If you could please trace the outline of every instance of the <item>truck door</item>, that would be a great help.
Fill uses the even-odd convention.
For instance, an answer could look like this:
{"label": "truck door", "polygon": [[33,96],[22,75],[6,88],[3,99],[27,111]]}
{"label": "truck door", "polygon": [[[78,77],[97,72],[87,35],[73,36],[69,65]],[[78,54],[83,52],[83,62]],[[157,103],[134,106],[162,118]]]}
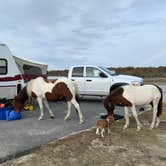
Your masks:
{"label": "truck door", "polygon": [[95,67],[86,67],[86,73],[85,82],[85,86],[86,94],[95,95],[107,95],[109,91],[110,85],[110,80],[108,76],[102,71],[99,69]]}
{"label": "truck door", "polygon": [[71,79],[77,82],[77,84],[79,91],[80,94],[85,94],[85,87],[84,72],[84,67],[74,67],[71,74]]}

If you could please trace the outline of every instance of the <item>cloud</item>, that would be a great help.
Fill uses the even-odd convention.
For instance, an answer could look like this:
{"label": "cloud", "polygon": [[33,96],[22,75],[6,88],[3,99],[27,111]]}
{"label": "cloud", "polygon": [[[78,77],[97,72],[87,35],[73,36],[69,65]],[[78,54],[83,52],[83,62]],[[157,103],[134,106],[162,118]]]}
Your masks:
{"label": "cloud", "polygon": [[166,64],[165,63],[166,57],[165,59],[166,55],[166,50],[164,50],[155,55],[151,55],[140,64],[140,66],[150,66],[152,64],[156,66],[157,64],[158,66],[157,62],[158,64],[158,60],[162,59],[163,61],[163,63],[160,63],[161,66]]}
{"label": "cloud", "polygon": [[[97,64],[107,66],[136,66],[141,64],[139,56],[143,59],[147,59],[147,56],[160,54],[160,50],[164,49],[165,38],[166,14],[165,6],[166,2],[162,0],[116,0],[118,1],[98,0],[85,1],[79,0],[68,1],[62,0],[50,0],[46,1],[18,0],[7,0],[1,2],[0,9],[0,42],[8,44],[13,54],[22,58],[48,63],[49,69],[56,68],[66,68],[74,64]],[[158,62],[162,64],[159,57]],[[145,65],[147,63],[141,63]],[[152,60],[150,63],[153,64]]]}

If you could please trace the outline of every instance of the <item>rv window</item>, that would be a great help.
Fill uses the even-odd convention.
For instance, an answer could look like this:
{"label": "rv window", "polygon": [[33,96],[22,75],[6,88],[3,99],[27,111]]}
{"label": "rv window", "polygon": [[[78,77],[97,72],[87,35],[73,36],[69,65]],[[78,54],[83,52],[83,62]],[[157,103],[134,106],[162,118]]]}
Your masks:
{"label": "rv window", "polygon": [[0,74],[7,74],[7,60],[5,59],[0,59]]}
{"label": "rv window", "polygon": [[39,67],[35,66],[28,65],[24,64],[23,66],[24,74],[29,75],[42,75],[42,71]]}

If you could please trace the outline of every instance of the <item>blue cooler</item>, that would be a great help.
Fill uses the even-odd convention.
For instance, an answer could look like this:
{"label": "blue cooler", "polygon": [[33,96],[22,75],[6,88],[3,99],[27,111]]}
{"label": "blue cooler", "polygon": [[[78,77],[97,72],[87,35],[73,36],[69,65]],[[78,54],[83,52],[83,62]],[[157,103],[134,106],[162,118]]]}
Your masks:
{"label": "blue cooler", "polygon": [[6,120],[6,114],[9,114],[10,113],[10,109],[6,108],[0,108],[0,120]]}
{"label": "blue cooler", "polygon": [[6,115],[6,120],[10,121],[14,120],[18,120],[22,118],[21,114],[16,112],[13,110],[12,109],[9,113],[7,110]]}
{"label": "blue cooler", "polygon": [[5,120],[9,121],[21,119],[22,118],[21,114],[16,112],[13,110],[9,108],[0,108],[0,120]]}

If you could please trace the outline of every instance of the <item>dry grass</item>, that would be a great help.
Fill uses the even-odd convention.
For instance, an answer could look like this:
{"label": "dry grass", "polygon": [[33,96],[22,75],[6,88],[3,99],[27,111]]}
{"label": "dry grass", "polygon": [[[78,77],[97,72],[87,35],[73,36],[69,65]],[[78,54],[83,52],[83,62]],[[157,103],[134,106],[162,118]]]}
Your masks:
{"label": "dry grass", "polygon": [[166,77],[155,77],[153,78],[144,78],[144,82],[147,83],[165,83],[166,85]]}
{"label": "dry grass", "polygon": [[[154,166],[158,165],[165,166],[166,160],[166,109],[164,109],[161,123],[159,128],[153,130],[149,130],[149,126],[151,122],[152,118],[152,111],[145,112],[139,116],[139,118],[144,126],[144,127],[140,132],[136,132],[136,124],[133,118],[130,119],[130,127],[125,130],[121,130],[124,124],[124,120],[117,121],[112,125],[111,130],[111,135],[106,135],[103,139],[95,134],[95,130],[94,128],[88,131],[73,135],[68,137],[51,143],[47,145],[42,146],[28,155],[2,164],[4,166],[33,166],[31,165],[40,166],[56,166],[65,166],[63,165],[72,166],[108,166],[112,165],[127,166],[135,166],[139,165],[150,166],[148,165]],[[166,106],[164,103],[164,107]]]}

